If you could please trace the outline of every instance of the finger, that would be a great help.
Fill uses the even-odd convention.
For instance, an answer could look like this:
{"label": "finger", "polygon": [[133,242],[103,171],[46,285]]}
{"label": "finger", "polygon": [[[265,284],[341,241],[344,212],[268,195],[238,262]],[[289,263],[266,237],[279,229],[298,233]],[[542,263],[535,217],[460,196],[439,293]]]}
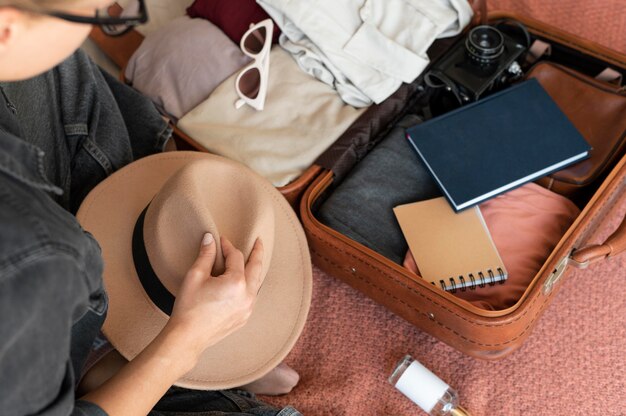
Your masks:
{"label": "finger", "polygon": [[262,269],[263,265],[264,247],[260,238],[257,239],[245,267],[245,273],[248,286],[252,292],[256,294],[260,288],[263,281]]}
{"label": "finger", "polygon": [[211,272],[215,261],[217,248],[215,243],[214,238],[211,233],[205,233],[202,240],[201,245],[198,256],[195,261],[191,269],[197,271],[205,277],[211,276]]}
{"label": "finger", "polygon": [[244,274],[244,258],[242,252],[233,246],[233,245],[227,238],[223,237],[221,239],[222,252],[224,256],[225,266],[225,273],[228,272]]}

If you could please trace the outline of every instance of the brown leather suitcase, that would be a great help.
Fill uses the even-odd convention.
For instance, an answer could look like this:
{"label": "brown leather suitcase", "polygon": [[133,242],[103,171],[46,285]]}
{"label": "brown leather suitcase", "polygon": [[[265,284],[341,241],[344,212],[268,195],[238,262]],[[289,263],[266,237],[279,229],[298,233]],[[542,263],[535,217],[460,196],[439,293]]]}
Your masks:
{"label": "brown leather suitcase", "polygon": [[[424,87],[418,80],[412,84],[403,86],[396,94],[380,105],[369,109],[318,161],[323,168],[304,194],[300,204],[300,214],[308,239],[314,263],[329,274],[339,278],[426,332],[467,354],[480,358],[495,359],[505,356],[521,346],[559,288],[561,281],[572,267],[583,268],[617,255],[626,250],[626,219],[602,245],[588,245],[589,235],[600,225],[613,205],[626,203],[626,158],[623,145],[603,179],[592,184],[591,192],[581,204],[584,208],[551,253],[519,301],[513,306],[505,310],[491,311],[480,309],[420,279],[416,279],[400,265],[328,227],[316,218],[316,209],[325,196],[376,143],[384,135],[403,112],[404,108],[428,102],[428,87]],[[532,19],[505,13],[489,13],[488,20],[512,19],[523,23],[534,37],[551,43],[563,60],[588,60],[596,65],[607,65],[622,72],[626,71],[626,56],[620,54]],[[615,87],[619,94],[625,89]]]}
{"label": "brown leather suitcase", "polygon": [[[331,275],[341,279],[421,329],[459,350],[476,357],[494,359],[502,357],[520,347],[558,289],[559,283],[571,267],[585,268],[593,263],[617,255],[626,249],[626,221],[602,245],[587,245],[589,236],[603,221],[606,214],[615,203],[626,203],[626,159],[622,145],[603,179],[593,183],[593,196],[587,196],[582,212],[555,248],[518,303],[506,310],[488,311],[480,309],[450,294],[414,278],[401,266],[323,224],[316,218],[315,211],[324,195],[359,162],[410,108],[428,103],[429,91],[419,79],[412,83],[403,85],[396,93],[379,105],[372,106],[299,178],[287,186],[278,188],[299,212],[307,235],[314,263]],[[534,36],[557,46],[556,52],[610,66],[626,73],[626,57],[604,47],[569,34],[532,19],[505,13],[486,14],[486,1],[476,0],[473,8],[479,12],[473,23],[503,19],[512,19],[522,22]],[[91,37],[117,65],[123,68],[144,38],[135,30],[119,38],[108,38],[95,27]],[[179,130],[174,129],[179,148],[204,151],[201,145]],[[445,39],[436,42],[429,51],[432,62],[444,53],[454,40]]]}

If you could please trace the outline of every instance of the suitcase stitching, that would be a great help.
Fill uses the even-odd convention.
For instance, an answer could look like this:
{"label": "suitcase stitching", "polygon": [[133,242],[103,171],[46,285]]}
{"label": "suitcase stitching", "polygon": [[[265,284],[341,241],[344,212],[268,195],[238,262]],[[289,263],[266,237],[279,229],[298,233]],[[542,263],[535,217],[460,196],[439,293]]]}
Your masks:
{"label": "suitcase stitching", "polygon": [[[514,342],[523,336],[532,327],[538,316],[542,313],[549,298],[550,297],[546,297],[540,307],[539,311],[532,318],[526,327],[515,337],[501,343],[492,344],[482,343],[469,338],[460,333],[441,322],[435,319],[431,319],[442,328],[446,329],[466,341],[476,345],[491,347],[503,346]],[[421,312],[420,310],[395,296],[389,292],[364,278],[363,276],[355,275],[358,279],[380,291],[388,295],[395,300],[420,314],[428,316],[425,312]],[[340,265],[336,263],[314,250],[312,250],[315,255],[326,261],[339,270],[343,270]],[[501,326],[509,324],[494,325],[474,323],[442,306],[444,309],[474,325],[495,326]],[[425,296],[424,295],[417,293],[421,296]],[[432,301],[433,303],[437,304],[436,302]]]}

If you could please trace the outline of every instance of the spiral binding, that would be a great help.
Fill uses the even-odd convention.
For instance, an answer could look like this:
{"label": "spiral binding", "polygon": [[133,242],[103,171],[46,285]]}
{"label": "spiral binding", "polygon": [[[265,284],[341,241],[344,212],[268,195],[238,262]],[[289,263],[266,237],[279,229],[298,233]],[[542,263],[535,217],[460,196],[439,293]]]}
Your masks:
{"label": "spiral binding", "polygon": [[502,268],[498,267],[495,274],[491,268],[486,271],[487,275],[480,270],[475,277],[473,273],[469,273],[466,277],[462,275],[458,276],[458,278],[450,277],[446,280],[440,278],[439,283],[442,289],[452,293],[456,293],[458,289],[464,293],[467,289],[474,290],[478,287],[483,288],[487,285],[495,287],[496,283],[503,284],[506,279],[506,274]]}

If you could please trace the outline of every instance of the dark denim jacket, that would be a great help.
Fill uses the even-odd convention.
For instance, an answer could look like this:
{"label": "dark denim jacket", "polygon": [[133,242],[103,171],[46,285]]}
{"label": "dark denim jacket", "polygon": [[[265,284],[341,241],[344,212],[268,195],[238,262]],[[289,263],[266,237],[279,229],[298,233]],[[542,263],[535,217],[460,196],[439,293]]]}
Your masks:
{"label": "dark denim jacket", "polygon": [[107,303],[101,279],[103,266],[98,243],[80,227],[73,215],[85,195],[99,182],[115,170],[137,158],[160,151],[171,132],[150,102],[102,72],[80,51],[52,71],[27,81],[2,85],[4,99],[0,96],[0,317],[0,415],[34,415],[105,414],[100,408],[92,404],[75,400],[74,391],[81,369],[92,342],[104,319]]}

